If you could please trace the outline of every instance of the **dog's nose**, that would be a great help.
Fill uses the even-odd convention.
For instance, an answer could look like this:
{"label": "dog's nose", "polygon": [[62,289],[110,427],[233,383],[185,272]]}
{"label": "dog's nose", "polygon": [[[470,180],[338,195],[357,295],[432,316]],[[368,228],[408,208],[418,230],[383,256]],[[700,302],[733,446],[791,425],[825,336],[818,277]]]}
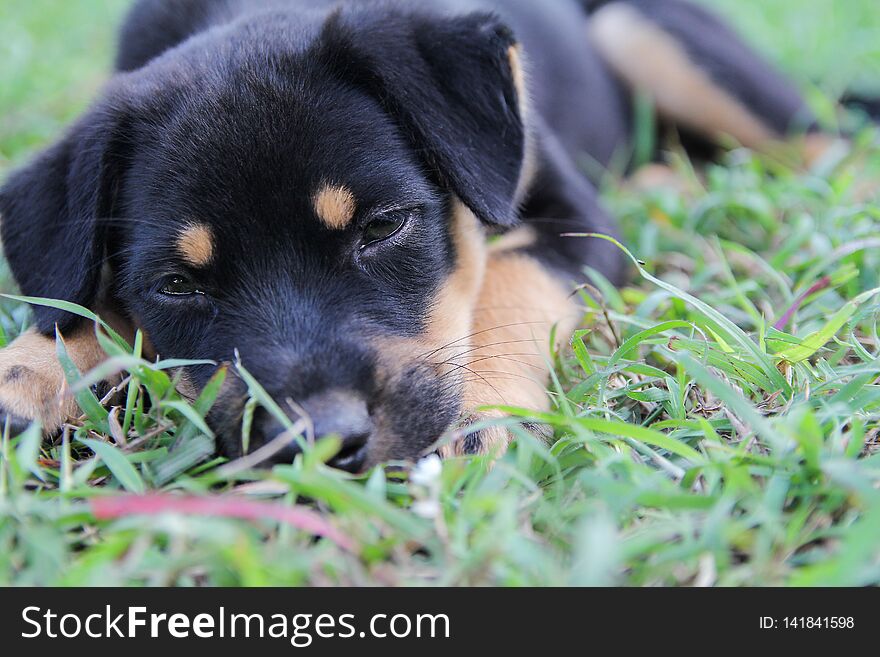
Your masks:
{"label": "dog's nose", "polygon": [[[362,469],[366,461],[367,444],[374,427],[365,400],[354,392],[332,390],[321,393],[308,398],[300,404],[306,422],[311,424],[311,429],[316,439],[335,435],[342,440],[341,450],[329,463],[333,467],[355,473]],[[290,463],[301,450],[297,442],[293,442],[272,459],[277,463]],[[262,432],[268,441],[285,429],[272,417]]]}
{"label": "dog's nose", "polygon": [[360,471],[366,459],[366,449],[368,440],[373,430],[373,426],[365,400],[357,394],[345,391],[328,391],[312,397],[303,402],[302,406],[312,423],[315,437],[319,438],[334,435],[342,440],[341,452],[329,463],[334,467],[352,472]]}

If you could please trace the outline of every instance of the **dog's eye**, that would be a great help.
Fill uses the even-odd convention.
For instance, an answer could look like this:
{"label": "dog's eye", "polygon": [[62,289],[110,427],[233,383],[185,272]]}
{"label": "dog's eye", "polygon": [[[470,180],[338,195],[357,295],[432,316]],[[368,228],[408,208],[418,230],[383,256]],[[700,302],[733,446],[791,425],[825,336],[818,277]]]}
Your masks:
{"label": "dog's eye", "polygon": [[160,290],[162,294],[172,296],[185,296],[203,293],[192,281],[185,277],[180,275],[176,275],[168,278],[163,284]]}
{"label": "dog's eye", "polygon": [[372,244],[388,239],[400,231],[406,223],[409,215],[406,213],[401,212],[399,213],[388,213],[374,219],[364,228],[361,246],[363,248]]}

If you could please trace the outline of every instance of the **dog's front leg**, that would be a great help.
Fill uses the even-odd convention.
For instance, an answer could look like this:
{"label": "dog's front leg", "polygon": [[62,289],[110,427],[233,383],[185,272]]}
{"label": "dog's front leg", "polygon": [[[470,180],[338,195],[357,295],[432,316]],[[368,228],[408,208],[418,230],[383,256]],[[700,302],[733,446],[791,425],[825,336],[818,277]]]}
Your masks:
{"label": "dog's front leg", "polygon": [[[568,289],[535,258],[502,243],[490,253],[474,317],[472,338],[469,345],[456,355],[455,361],[464,381],[463,404],[465,411],[460,438],[442,447],[441,456],[487,453],[498,456],[506,450],[512,434],[502,423],[490,424],[506,415],[501,411],[483,407],[512,406],[531,410],[546,411],[551,407],[547,389],[551,365],[551,334],[555,325],[560,340],[567,340],[580,318],[578,308]],[[479,423],[491,425],[473,430],[468,428]],[[518,236],[511,235],[508,244],[514,244]]]}

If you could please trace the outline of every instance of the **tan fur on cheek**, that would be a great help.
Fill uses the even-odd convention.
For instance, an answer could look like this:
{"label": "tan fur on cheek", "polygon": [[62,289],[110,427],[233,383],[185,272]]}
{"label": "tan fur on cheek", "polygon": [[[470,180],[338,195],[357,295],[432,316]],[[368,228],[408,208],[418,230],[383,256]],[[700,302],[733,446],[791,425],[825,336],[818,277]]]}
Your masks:
{"label": "tan fur on cheek", "polygon": [[[79,414],[79,410],[75,401],[66,391],[65,377],[56,356],[55,340],[31,330],[23,334],[0,352],[0,410],[28,420],[40,419],[46,433],[53,433],[65,422]],[[65,345],[69,355],[80,371],[85,372],[100,364],[106,357],[95,337],[93,327],[87,324],[65,339]]]}
{"label": "tan fur on cheek", "polygon": [[630,85],[651,95],[655,102],[659,113],[701,133],[716,138],[727,135],[746,147],[758,148],[776,140],[780,137],[726,90],[718,85],[692,61],[681,45],[672,37],[633,8],[622,3],[613,3],[598,10],[590,19],[590,35],[595,46],[614,71]]}
{"label": "tan fur on cheek", "polygon": [[315,213],[328,229],[341,230],[347,227],[355,216],[356,208],[356,201],[352,192],[344,186],[325,185],[313,195],[313,205]]}
{"label": "tan fur on cheek", "polygon": [[184,227],[177,238],[176,247],[181,257],[189,264],[196,267],[202,267],[210,263],[214,256],[214,240],[212,230],[206,224],[192,223]]}

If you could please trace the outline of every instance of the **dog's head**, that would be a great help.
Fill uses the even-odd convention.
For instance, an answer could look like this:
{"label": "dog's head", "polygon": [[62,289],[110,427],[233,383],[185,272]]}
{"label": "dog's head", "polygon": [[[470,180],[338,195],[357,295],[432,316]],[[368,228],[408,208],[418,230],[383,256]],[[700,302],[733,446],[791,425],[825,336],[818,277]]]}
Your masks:
{"label": "dog's head", "polygon": [[[414,457],[429,447],[458,416],[461,375],[455,357],[466,351],[484,260],[484,230],[513,224],[526,140],[516,47],[510,32],[489,14],[452,18],[355,11],[335,14],[318,28],[294,25],[282,14],[263,15],[200,35],[135,72],[117,76],[102,99],[63,139],[10,179],[0,195],[4,250],[23,293],[93,305],[98,295],[110,293],[163,356],[230,362],[237,349],[243,364],[293,417],[304,408],[318,434],[340,434],[345,445],[337,464],[354,470],[385,459]],[[228,454],[237,455],[246,388],[233,376],[211,417]],[[40,330],[68,329],[75,317],[49,308],[35,309]],[[282,427],[266,412],[256,417],[250,445],[271,440]],[[215,368],[190,367],[185,375],[194,390],[204,385]]]}

